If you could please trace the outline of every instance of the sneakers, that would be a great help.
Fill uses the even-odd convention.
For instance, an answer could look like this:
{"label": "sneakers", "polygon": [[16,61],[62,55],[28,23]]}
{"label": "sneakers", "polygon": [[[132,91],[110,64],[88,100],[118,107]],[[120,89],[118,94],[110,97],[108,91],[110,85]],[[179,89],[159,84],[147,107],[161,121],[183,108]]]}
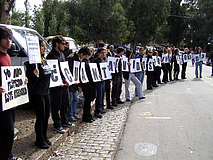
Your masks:
{"label": "sneakers", "polygon": [[116,102],[118,103],[116,104],[124,104],[124,102],[120,100]]}
{"label": "sneakers", "polygon": [[13,157],[9,160],[22,160],[22,159],[17,157]]}
{"label": "sneakers", "polygon": [[98,118],[102,118],[102,115],[97,113],[96,112],[94,116]]}
{"label": "sneakers", "polygon": [[129,100],[131,99],[126,99],[127,102],[131,101]]}
{"label": "sneakers", "polygon": [[80,119],[80,117],[76,115],[74,115],[74,118],[78,120]]}
{"label": "sneakers", "polygon": [[73,116],[71,116],[68,118],[69,122],[76,122],[78,120]]}
{"label": "sneakers", "polygon": [[36,141],[35,144],[37,146],[41,149],[48,149],[49,147],[49,145],[45,142],[44,141],[40,142]]}
{"label": "sneakers", "polygon": [[61,125],[64,127],[70,127],[68,128],[73,127],[76,125],[69,122],[68,122]]}
{"label": "sneakers", "polygon": [[57,131],[59,133],[64,134],[66,131],[62,128],[64,127],[54,127],[53,130]]}
{"label": "sneakers", "polygon": [[145,99],[145,97],[139,97],[139,99]]}
{"label": "sneakers", "polygon": [[44,140],[49,146],[53,144],[48,140],[50,139],[46,138]]}
{"label": "sneakers", "polygon": [[107,109],[113,109],[115,108],[111,106],[107,106]]}

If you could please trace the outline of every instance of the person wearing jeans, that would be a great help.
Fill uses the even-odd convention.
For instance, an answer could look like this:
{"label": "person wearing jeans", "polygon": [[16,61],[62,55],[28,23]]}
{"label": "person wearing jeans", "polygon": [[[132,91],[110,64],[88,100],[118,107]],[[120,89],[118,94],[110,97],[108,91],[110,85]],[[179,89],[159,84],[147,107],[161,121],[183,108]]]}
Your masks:
{"label": "person wearing jeans", "polygon": [[[197,79],[198,77],[198,68],[199,66],[200,78],[202,78],[202,67],[203,61],[198,61],[200,62],[196,62],[195,66],[196,64],[195,69],[195,73]],[[202,52],[202,51],[201,47],[198,47],[197,49],[197,53],[195,53],[200,55]]]}

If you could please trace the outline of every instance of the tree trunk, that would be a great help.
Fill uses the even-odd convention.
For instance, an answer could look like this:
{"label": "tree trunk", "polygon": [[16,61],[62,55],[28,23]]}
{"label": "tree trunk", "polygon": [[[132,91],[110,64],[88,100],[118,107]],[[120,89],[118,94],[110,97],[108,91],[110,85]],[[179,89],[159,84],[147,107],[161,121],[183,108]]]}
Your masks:
{"label": "tree trunk", "polygon": [[10,15],[9,13],[11,9],[13,4],[15,1],[16,0],[1,0],[0,3],[0,23],[6,24],[10,24]]}

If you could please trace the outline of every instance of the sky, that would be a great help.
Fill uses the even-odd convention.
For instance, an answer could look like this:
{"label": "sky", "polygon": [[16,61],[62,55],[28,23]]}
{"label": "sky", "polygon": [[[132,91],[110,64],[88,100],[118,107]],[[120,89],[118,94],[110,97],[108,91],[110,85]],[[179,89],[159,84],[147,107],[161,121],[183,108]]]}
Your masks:
{"label": "sky", "polygon": [[[26,0],[15,0],[15,7],[17,12],[18,10],[21,11],[25,11],[24,1]],[[41,3],[42,5],[42,0],[29,0],[30,7],[33,11],[34,5],[39,6]]]}

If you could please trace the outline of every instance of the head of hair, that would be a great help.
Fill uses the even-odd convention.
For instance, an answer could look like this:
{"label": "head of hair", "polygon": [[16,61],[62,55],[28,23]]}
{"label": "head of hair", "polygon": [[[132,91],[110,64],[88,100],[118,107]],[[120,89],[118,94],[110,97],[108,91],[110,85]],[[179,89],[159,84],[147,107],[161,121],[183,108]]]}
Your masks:
{"label": "head of hair", "polygon": [[9,36],[9,39],[12,39],[13,34],[12,36],[12,31],[8,28],[2,26],[1,28],[0,26],[0,41],[5,38],[8,38]]}
{"label": "head of hair", "polygon": [[100,49],[99,47],[97,53],[100,53],[104,50],[106,49],[102,47]]}
{"label": "head of hair", "polygon": [[[201,47],[197,47],[197,53],[201,53],[202,52],[202,48]],[[200,51],[201,52],[198,51],[199,49]]]}
{"label": "head of hair", "polygon": [[104,42],[101,42],[98,44],[98,48],[104,47],[105,45],[105,43]]}
{"label": "head of hair", "polygon": [[179,49],[175,49],[174,53],[177,55],[179,51]]}
{"label": "head of hair", "polygon": [[118,54],[124,51],[124,48],[122,47],[118,47],[117,50],[117,54]]}
{"label": "head of hair", "polygon": [[60,43],[59,44],[63,42],[64,41],[66,40],[60,35],[56,35],[52,40],[52,45],[54,49],[56,47],[56,43]]}
{"label": "head of hair", "polygon": [[159,51],[154,51],[153,54],[153,56],[156,56],[158,52]]}
{"label": "head of hair", "polygon": [[87,46],[85,46],[81,48],[78,52],[79,54],[83,53],[81,54],[86,55],[90,56],[91,55],[91,51],[89,47]]}
{"label": "head of hair", "polygon": [[132,52],[130,51],[132,50],[127,50],[126,53],[126,57],[129,58]]}

